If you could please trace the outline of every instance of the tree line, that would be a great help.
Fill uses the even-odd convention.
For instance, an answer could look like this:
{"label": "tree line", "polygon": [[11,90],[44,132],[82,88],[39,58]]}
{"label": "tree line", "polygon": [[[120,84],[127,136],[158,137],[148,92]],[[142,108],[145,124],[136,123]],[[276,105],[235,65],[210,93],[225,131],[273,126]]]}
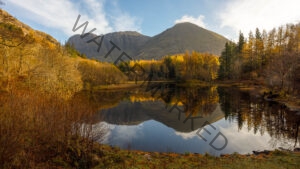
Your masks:
{"label": "tree line", "polygon": [[247,79],[256,81],[256,83],[264,84],[273,89],[278,89],[284,91],[292,92],[299,90],[300,78],[299,74],[300,70],[300,61],[299,57],[300,41],[300,24],[289,24],[275,28],[268,32],[265,30],[261,31],[257,27],[254,34],[251,30],[246,38],[240,31],[238,43],[227,42],[224,49],[221,54],[220,61],[220,65],[219,78],[223,80],[227,79],[234,80],[243,80]]}
{"label": "tree line", "polygon": [[[167,56],[160,60],[141,60],[135,61],[123,62],[118,65],[118,68],[128,76],[129,80],[145,80],[150,75],[152,76],[152,80],[167,80],[186,81],[194,79],[205,81],[209,82],[215,80],[217,77],[219,66],[219,60],[217,56],[212,54],[204,53],[200,53],[195,51],[189,52],[187,51],[186,53],[177,55]],[[136,77],[134,73],[130,73],[131,68],[136,64],[140,65],[143,69],[144,75]]]}

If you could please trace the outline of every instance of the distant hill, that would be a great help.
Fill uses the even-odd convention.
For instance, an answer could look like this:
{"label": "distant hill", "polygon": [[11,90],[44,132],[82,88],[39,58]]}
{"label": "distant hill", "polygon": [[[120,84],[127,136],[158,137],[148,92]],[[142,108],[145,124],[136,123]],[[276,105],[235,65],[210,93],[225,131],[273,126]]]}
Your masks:
{"label": "distant hill", "polygon": [[[141,48],[150,38],[150,37],[141,34],[137,32],[131,31],[127,31],[123,32],[117,32],[106,34],[105,33],[104,38],[99,52],[97,51],[98,47],[94,42],[87,43],[87,41],[97,36],[93,34],[83,38],[80,37],[80,35],[75,35],[70,38],[69,37],[68,43],[73,45],[78,51],[84,54],[88,57],[97,59],[101,61],[114,62],[121,52],[125,51],[129,56],[136,56]],[[110,56],[105,59],[104,56],[108,53],[112,46],[109,41],[111,41],[117,45],[121,50],[119,52],[116,48],[110,55]],[[100,37],[95,40],[98,42],[100,42],[101,37]]]}
{"label": "distant hill", "polygon": [[[97,35],[90,35],[82,39],[79,35],[75,35],[69,38],[68,43],[72,44],[78,51],[85,54],[90,58],[95,58],[101,61],[105,61],[110,62],[114,61],[119,56],[121,52],[116,50],[106,59],[104,57],[109,50],[112,46],[109,41],[111,40],[114,43],[129,55],[137,60],[144,59],[148,60],[155,59],[159,59],[166,55],[170,55],[180,53],[184,53],[186,50],[191,51],[206,52],[214,54],[219,55],[224,47],[224,44],[229,40],[222,36],[218,34],[200,27],[196,25],[189,23],[179,23],[172,27],[157,35],[153,37],[149,37],[136,32],[129,31],[123,32],[119,32],[111,33],[104,35],[104,39],[99,54],[97,51],[98,46],[94,43],[87,43],[87,41],[91,39]],[[96,41],[100,41],[99,37]]]}

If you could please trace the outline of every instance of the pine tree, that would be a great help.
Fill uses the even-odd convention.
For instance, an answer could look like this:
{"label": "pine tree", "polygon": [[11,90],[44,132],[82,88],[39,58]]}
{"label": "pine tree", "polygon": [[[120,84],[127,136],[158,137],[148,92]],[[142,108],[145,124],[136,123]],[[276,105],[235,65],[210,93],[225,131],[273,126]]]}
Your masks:
{"label": "pine tree", "polygon": [[242,53],[243,47],[245,43],[245,39],[243,34],[240,30],[239,36],[239,40],[237,46],[237,51],[240,55]]}
{"label": "pine tree", "polygon": [[232,77],[232,64],[234,63],[234,59],[236,55],[236,44],[235,44],[232,42],[226,42],[225,47],[226,48],[222,51],[220,59],[220,66],[219,75],[221,79],[231,79]]}
{"label": "pine tree", "polygon": [[256,27],[255,36],[254,53],[255,60],[254,61],[254,70],[257,70],[258,66],[261,70],[262,67],[264,51],[264,46],[262,36],[262,34],[261,34],[259,29],[257,28]]}

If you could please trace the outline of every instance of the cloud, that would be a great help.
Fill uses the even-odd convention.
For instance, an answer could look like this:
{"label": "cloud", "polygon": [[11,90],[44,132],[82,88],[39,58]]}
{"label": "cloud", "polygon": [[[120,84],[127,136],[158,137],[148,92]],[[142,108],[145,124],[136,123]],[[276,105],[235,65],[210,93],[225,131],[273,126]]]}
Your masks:
{"label": "cloud", "polygon": [[200,15],[196,18],[192,16],[186,15],[183,16],[179,19],[175,20],[175,24],[179,23],[188,22],[192,23],[204,28],[206,27],[206,25],[203,20],[204,20],[205,17],[202,15]]}
{"label": "cloud", "polygon": [[127,30],[141,32],[141,27],[140,29],[141,22],[138,18],[130,16],[129,14],[125,13],[121,15],[113,18],[112,20],[114,28],[119,31],[129,31]]}
{"label": "cloud", "polygon": [[194,131],[186,133],[184,132],[175,131],[175,135],[182,137],[184,140],[188,140],[191,139],[195,137],[199,137],[197,134],[198,130],[196,130]]}
{"label": "cloud", "polygon": [[225,5],[222,11],[220,11],[219,18],[221,21],[221,27],[228,27],[232,28],[237,33],[240,29],[244,33],[249,33],[250,30],[255,31],[255,28],[270,30],[275,27],[289,23],[294,23],[300,21],[300,14],[299,10],[300,2],[299,0],[284,0],[286,1],[278,0],[229,0]]}
{"label": "cloud", "polygon": [[[115,31],[119,31],[127,29],[140,28],[137,26],[137,19],[129,14],[124,15],[124,13],[116,13],[121,16],[114,15],[113,17],[118,19],[111,21],[111,18],[106,14],[104,5],[106,1],[104,0],[86,0],[82,1],[62,0],[53,0],[49,1],[35,0],[28,0],[21,2],[18,0],[10,0],[10,7],[17,9],[21,9],[15,15],[20,16],[29,20],[38,25],[41,25],[45,27],[60,31],[69,36],[74,34],[81,33],[82,29],[75,32],[71,31],[79,14],[82,15],[80,19],[77,26],[78,26],[88,20],[89,24],[86,31],[90,31],[94,28],[98,29],[93,33],[99,34],[103,34]],[[116,22],[118,24],[113,24]]]}
{"label": "cloud", "polygon": [[113,27],[114,27],[115,30],[120,31],[134,31],[141,32],[141,23],[142,23],[140,18],[133,16],[132,16],[126,12],[121,10],[120,6],[118,5],[117,1],[111,1],[113,9],[110,10],[110,14],[109,17]]}
{"label": "cloud", "polygon": [[103,136],[101,138],[100,142],[105,144],[116,143],[123,143],[125,142],[130,143],[131,141],[132,140],[138,137],[142,137],[144,135],[142,129],[143,131],[143,125],[142,123],[137,125],[128,125],[130,126],[125,125],[121,125],[111,124],[103,121],[93,125],[93,129],[96,134],[100,132],[101,132],[105,131]]}

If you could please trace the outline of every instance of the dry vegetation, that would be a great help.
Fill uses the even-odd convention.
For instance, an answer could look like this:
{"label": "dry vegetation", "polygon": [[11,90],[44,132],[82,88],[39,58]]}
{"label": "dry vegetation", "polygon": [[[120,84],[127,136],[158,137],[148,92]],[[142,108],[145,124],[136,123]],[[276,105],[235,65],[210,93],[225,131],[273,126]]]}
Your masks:
{"label": "dry vegetation", "polygon": [[96,86],[102,84],[110,84],[119,83],[126,80],[124,75],[116,68],[112,65],[85,59],[77,52],[69,46],[62,46],[55,39],[44,33],[36,31],[21,23],[4,11],[0,10],[0,126],[0,168],[89,168],[93,163],[92,153],[94,141],[100,139],[104,131],[98,127],[96,135],[91,124],[87,119],[96,112],[95,106],[91,106],[85,100],[79,99],[74,95],[87,86]]}
{"label": "dry vegetation", "polygon": [[55,97],[33,92],[28,92],[14,91],[10,93],[1,94],[0,99],[0,131],[1,135],[0,144],[0,168],[42,168],[63,166],[67,168],[75,167],[78,168],[88,168],[92,163],[91,153],[93,149],[93,141],[100,138],[104,134],[101,129],[97,129],[97,135],[93,130],[92,125],[82,119],[86,119],[96,111],[82,104],[77,104],[78,100],[72,100],[68,101]]}

